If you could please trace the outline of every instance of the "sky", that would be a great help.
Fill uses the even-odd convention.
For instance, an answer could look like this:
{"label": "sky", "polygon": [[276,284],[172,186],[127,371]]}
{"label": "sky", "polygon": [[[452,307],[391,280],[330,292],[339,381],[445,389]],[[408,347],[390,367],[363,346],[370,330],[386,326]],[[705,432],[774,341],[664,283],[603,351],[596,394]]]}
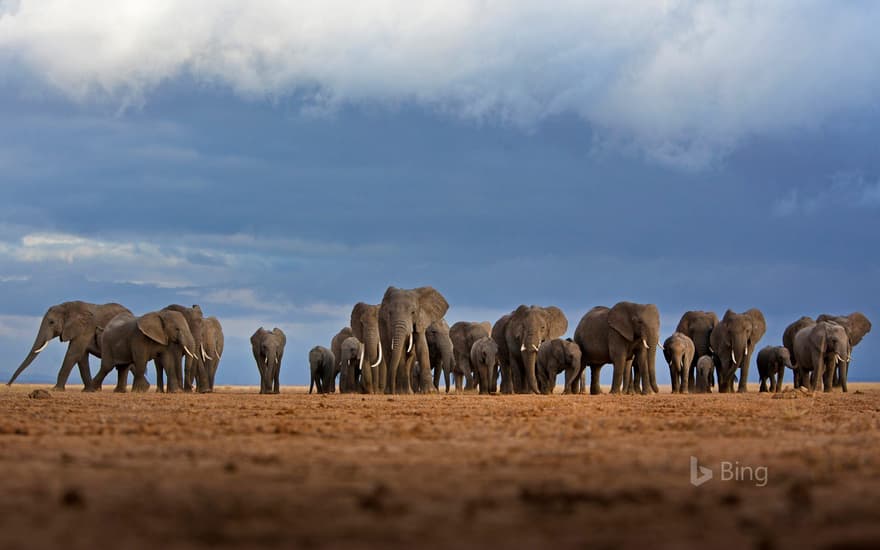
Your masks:
{"label": "sky", "polygon": [[[0,378],[7,379],[30,349],[42,315],[50,305],[67,300],[118,301],[139,315],[172,303],[197,304],[222,321],[227,339],[217,384],[258,384],[248,338],[259,327],[280,327],[288,334],[281,383],[308,383],[308,349],[328,344],[358,301],[378,303],[387,287],[435,286],[451,304],[446,320],[494,321],[520,304],[559,305],[568,316],[570,335],[587,309],[624,300],[658,304],[664,339],[689,309],[762,309],[769,327],[760,345],[780,345],[784,327],[802,315],[862,311],[877,323],[880,297],[880,64],[880,4],[859,1],[613,2],[424,1],[201,1],[0,0]],[[850,380],[880,380],[880,328],[855,349]],[[56,341],[19,377],[21,382],[53,382],[65,348]],[[670,380],[661,356],[657,378]]]}

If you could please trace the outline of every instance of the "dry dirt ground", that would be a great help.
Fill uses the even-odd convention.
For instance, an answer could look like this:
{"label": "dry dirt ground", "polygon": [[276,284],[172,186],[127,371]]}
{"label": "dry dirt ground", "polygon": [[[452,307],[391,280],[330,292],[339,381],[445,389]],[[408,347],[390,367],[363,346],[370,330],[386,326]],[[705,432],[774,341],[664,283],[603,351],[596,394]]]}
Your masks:
{"label": "dry dirt ground", "polygon": [[[222,388],[214,395],[86,394],[69,390],[44,399],[28,398],[35,386],[0,388],[0,548],[146,548],[231,547],[338,548],[342,547],[477,548],[494,542],[499,548],[640,547],[877,548],[880,538],[880,384],[851,384],[851,392],[773,399],[770,395],[538,396],[431,395],[417,396],[306,395],[302,388],[284,388],[282,395],[260,396],[251,388]],[[715,477],[698,488],[689,483],[691,455]],[[721,479],[747,467],[768,469],[766,481]]]}

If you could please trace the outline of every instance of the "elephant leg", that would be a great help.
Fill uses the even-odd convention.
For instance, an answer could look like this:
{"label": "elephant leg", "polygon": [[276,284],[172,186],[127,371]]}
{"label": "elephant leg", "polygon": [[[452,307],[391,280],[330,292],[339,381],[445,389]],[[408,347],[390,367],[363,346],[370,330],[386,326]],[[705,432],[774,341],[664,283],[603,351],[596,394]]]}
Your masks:
{"label": "elephant leg", "polygon": [[[444,364],[443,372],[445,384],[445,389],[446,393],[449,393],[450,387],[450,369],[448,364]],[[437,388],[439,392],[439,385]]]}
{"label": "elephant leg", "polygon": [[680,377],[679,389],[679,393],[686,394],[690,393],[690,389],[688,388],[687,367],[683,365],[683,367],[679,373]]}
{"label": "elephant leg", "polygon": [[182,391],[180,376],[180,362],[169,350],[162,354],[163,360],[163,365],[171,365],[171,371],[166,366],[167,381],[167,385],[166,389],[168,393],[176,393]]}
{"label": "elephant leg", "polygon": [[[187,356],[184,363],[184,367],[183,378],[181,382],[181,386],[185,392],[193,392],[193,382],[197,377],[197,373],[193,371],[197,366],[191,357]],[[203,365],[203,361],[199,361],[198,366]]]}
{"label": "elephant leg", "polygon": [[[312,370],[310,377],[310,381],[309,394],[312,394],[315,386],[315,378],[314,373]],[[265,381],[263,381],[262,386],[266,385]],[[261,393],[263,393],[262,390]],[[263,389],[262,387],[261,390]]]}
{"label": "elephant leg", "polygon": [[679,379],[678,374],[672,365],[670,364],[669,368],[670,370],[670,376],[672,388],[672,393],[674,394],[679,392]]}
{"label": "elephant leg", "polygon": [[750,368],[750,364],[751,352],[743,357],[743,361],[740,372],[741,374],[739,381],[738,388],[738,393],[743,393],[747,392],[748,378]]}
{"label": "elephant leg", "polygon": [[823,378],[823,391],[827,393],[831,392],[833,387],[833,379],[837,369],[837,365],[826,369]]}
{"label": "elephant leg", "polygon": [[513,393],[511,369],[509,364],[503,364],[500,366],[501,376],[501,394],[509,394]]}
{"label": "elephant leg", "polygon": [[116,367],[117,375],[117,384],[113,391],[116,393],[123,393],[127,392],[127,380],[129,372],[131,369],[131,365],[121,365]]}
{"label": "elephant leg", "polygon": [[440,364],[434,365],[432,362],[433,374],[433,386],[439,390],[440,384],[442,365]]}
{"label": "elephant leg", "polygon": [[93,387],[93,383],[90,370],[89,361],[89,353],[85,352],[80,358],[77,363],[81,378],[84,386],[83,391],[92,391]]}
{"label": "elephant leg", "polygon": [[590,365],[591,376],[590,393],[592,395],[598,395],[602,393],[600,383],[600,377],[601,365]]}
{"label": "elephant leg", "polygon": [[161,359],[157,358],[153,360],[156,372],[157,386],[157,393],[165,393],[164,376],[164,365]]}
{"label": "elephant leg", "polygon": [[132,370],[134,377],[132,384],[132,392],[141,393],[148,392],[150,385],[146,378],[147,361],[142,360],[134,362]]}
{"label": "elephant leg", "polygon": [[[421,387],[423,393],[437,393],[437,389],[432,380],[430,370],[431,365],[428,351],[428,347],[426,337],[424,333],[420,333],[416,342],[416,350],[421,368]],[[436,366],[439,370],[440,365]]]}
{"label": "elephant leg", "polygon": [[838,364],[840,370],[839,377],[840,385],[842,392],[847,393],[848,391],[847,384],[849,361]]}
{"label": "elephant leg", "polygon": [[275,394],[280,394],[280,364],[274,370],[273,382],[273,386],[272,393]]}
{"label": "elephant leg", "polygon": [[[766,379],[762,376],[760,380],[760,382],[759,393],[763,393],[768,391],[767,385],[766,383]],[[772,382],[771,380],[771,384],[772,386]]]}
{"label": "elephant leg", "polygon": [[633,372],[632,367],[633,359],[625,359],[624,362],[622,371],[623,379],[623,389],[624,393],[629,394],[634,393],[634,387],[638,382],[633,380]]}
{"label": "elephant leg", "polygon": [[92,382],[91,386],[83,390],[88,392],[93,391],[97,391],[101,390],[103,381],[107,374],[114,369],[111,358],[107,354],[103,354],[99,370]]}
{"label": "elephant leg", "polygon": [[689,392],[693,392],[695,387],[696,362],[697,361],[692,361],[687,370],[687,388]]}
{"label": "elephant leg", "polygon": [[81,359],[83,354],[87,353],[87,344],[75,341],[71,341],[65,354],[61,367],[57,376],[56,384],[52,389],[55,391],[65,391],[65,386],[71,372],[75,364]]}

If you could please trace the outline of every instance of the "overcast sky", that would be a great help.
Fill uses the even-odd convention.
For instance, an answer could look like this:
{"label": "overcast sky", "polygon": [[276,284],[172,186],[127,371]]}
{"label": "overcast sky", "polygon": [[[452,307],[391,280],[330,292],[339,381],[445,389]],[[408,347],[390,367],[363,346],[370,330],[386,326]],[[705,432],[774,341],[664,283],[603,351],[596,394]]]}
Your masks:
{"label": "overcast sky", "polygon": [[[29,350],[41,316],[50,305],[64,300],[119,301],[139,314],[173,303],[198,304],[224,324],[227,344],[217,383],[259,383],[247,340],[256,328],[279,326],[289,335],[281,383],[307,383],[307,352],[315,344],[328,345],[357,301],[379,303],[386,286],[435,286],[451,303],[447,320],[494,320],[523,302],[560,306],[569,317],[569,335],[588,308],[628,300],[658,304],[666,337],[687,309],[763,309],[769,329],[761,344],[780,344],[783,327],[800,316],[861,310],[876,322],[880,319],[880,108],[879,4],[853,1],[700,2],[332,1],[110,1],[0,0],[0,358],[0,378],[7,378]],[[850,379],[880,380],[878,328],[856,350]],[[53,381],[65,348],[54,342],[22,376],[21,381]],[[668,382],[668,369],[658,360],[658,376]]]}

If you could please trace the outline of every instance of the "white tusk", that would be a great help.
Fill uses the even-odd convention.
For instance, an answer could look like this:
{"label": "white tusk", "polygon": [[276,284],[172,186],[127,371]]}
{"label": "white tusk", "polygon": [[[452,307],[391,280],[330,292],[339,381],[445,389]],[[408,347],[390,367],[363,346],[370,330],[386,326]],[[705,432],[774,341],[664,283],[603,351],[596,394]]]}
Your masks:
{"label": "white tusk", "polygon": [[183,346],[184,350],[187,355],[191,357],[195,357],[195,355],[185,346]]}
{"label": "white tusk", "polygon": [[658,342],[658,346],[662,352],[663,350],[664,352],[664,348],[663,345]]}
{"label": "white tusk", "polygon": [[40,348],[33,351],[34,354],[37,354],[43,351],[48,345],[51,341],[52,339],[48,340],[40,347]]}
{"label": "white tusk", "polygon": [[365,347],[362,345],[360,349],[359,358],[359,365],[357,369],[362,370],[364,355],[364,351]]}
{"label": "white tusk", "polygon": [[520,351],[522,352],[526,350],[526,348],[524,344],[525,343],[521,344],[521,348]]}
{"label": "white tusk", "polygon": [[382,349],[381,344],[377,344],[378,350],[378,358],[376,362],[376,363],[371,365],[371,368],[374,368],[378,367],[382,360]]}
{"label": "white tusk", "polygon": [[647,339],[642,339],[642,343],[645,349],[649,349],[649,346],[646,340]]}
{"label": "white tusk", "polygon": [[537,352],[539,348],[537,346],[533,345],[532,346],[533,350],[536,352]]}
{"label": "white tusk", "polygon": [[203,361],[207,361],[210,357],[205,351],[203,344],[200,344],[200,350],[202,358]]}
{"label": "white tusk", "polygon": [[744,357],[748,355],[749,351],[748,347],[746,346],[744,350]]}
{"label": "white tusk", "polygon": [[414,338],[411,334],[409,341],[409,345],[406,351],[407,354],[411,352],[413,346],[414,340]]}
{"label": "white tusk", "polygon": [[736,361],[734,353],[732,349],[731,350],[731,358],[734,365],[737,365],[737,361]]}
{"label": "white tusk", "polygon": [[839,354],[836,354],[835,357],[836,362],[843,362],[843,360]]}
{"label": "white tusk", "polygon": [[709,351],[714,354],[715,353],[713,348],[710,346],[708,346]]}
{"label": "white tusk", "polygon": [[268,357],[267,355],[264,359],[264,364],[267,365],[268,365]]}

